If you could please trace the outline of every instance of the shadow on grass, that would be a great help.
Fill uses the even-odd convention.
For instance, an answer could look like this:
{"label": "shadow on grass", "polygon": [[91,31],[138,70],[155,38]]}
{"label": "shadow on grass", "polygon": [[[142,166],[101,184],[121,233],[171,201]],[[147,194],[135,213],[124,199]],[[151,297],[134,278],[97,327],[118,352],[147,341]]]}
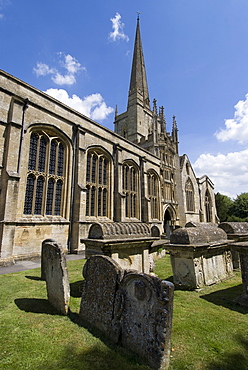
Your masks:
{"label": "shadow on grass", "polygon": [[242,284],[233,287],[216,291],[209,294],[201,295],[200,298],[201,298],[215,304],[216,305],[222,306],[231,310],[236,311],[243,314],[247,314],[248,312],[248,307],[241,306],[234,302],[234,301],[238,296],[242,294],[242,290],[243,290]]}
{"label": "shadow on grass", "polygon": [[238,352],[232,353],[226,354],[228,355],[223,356],[223,358],[217,361],[213,361],[208,364],[204,369],[209,370],[247,370],[248,368],[248,339],[242,336],[237,336],[235,339],[244,349],[243,353]]}
{"label": "shadow on grass", "polygon": [[18,298],[20,299],[15,299],[14,301],[17,307],[21,310],[27,312],[37,313],[53,315],[58,315],[58,311],[51,305],[49,301],[45,299],[27,298]]}
{"label": "shadow on grass", "polygon": [[80,298],[82,295],[82,287],[84,280],[80,280],[73,283],[70,283],[70,295],[75,298]]}
{"label": "shadow on grass", "polygon": [[44,280],[40,278],[42,277],[35,276],[25,276],[25,278],[32,280],[40,281],[44,281]]}
{"label": "shadow on grass", "polygon": [[94,345],[89,349],[78,351],[72,346],[66,346],[60,358],[55,360],[51,358],[43,364],[36,367],[36,370],[42,370],[45,368],[51,370],[63,369],[64,370],[93,370],[108,370],[112,369],[125,370],[149,370],[149,368],[143,365],[139,365],[136,361],[134,357],[130,356],[124,355],[121,348],[99,348],[99,346]]}

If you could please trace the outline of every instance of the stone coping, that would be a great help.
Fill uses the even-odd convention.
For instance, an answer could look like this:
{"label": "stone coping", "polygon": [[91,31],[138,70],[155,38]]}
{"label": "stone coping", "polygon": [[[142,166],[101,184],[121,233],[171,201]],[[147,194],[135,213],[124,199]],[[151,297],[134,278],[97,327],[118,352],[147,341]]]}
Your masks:
{"label": "stone coping", "polygon": [[204,249],[207,250],[222,248],[230,248],[230,244],[233,242],[230,240],[223,240],[215,243],[211,243],[193,244],[177,244],[169,243],[168,245],[167,243],[165,248],[169,250],[168,251],[171,249],[176,251],[177,250],[182,249],[186,251],[199,251]]}

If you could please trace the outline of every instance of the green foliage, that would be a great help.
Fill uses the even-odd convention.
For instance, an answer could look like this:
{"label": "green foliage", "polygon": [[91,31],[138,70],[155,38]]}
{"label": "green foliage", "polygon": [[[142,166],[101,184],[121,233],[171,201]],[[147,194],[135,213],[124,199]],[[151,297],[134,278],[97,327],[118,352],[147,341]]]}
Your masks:
{"label": "green foliage", "polygon": [[[92,333],[79,325],[78,314],[79,313],[83,260],[68,262],[68,267],[71,290],[71,314],[67,317],[59,316],[47,301],[45,282],[40,280],[40,269],[32,270],[5,275],[0,275],[0,335],[1,339],[0,356],[0,369],[7,370],[17,369],[22,370],[82,370],[110,370],[114,369],[123,370],[149,370],[145,366],[138,364],[134,356],[128,355],[119,347],[111,343],[98,333]],[[242,292],[241,277],[238,271],[233,278],[198,291],[175,291],[172,333],[172,349],[169,370],[241,370],[248,369],[248,337],[247,328],[248,310],[235,305],[232,301]],[[172,280],[172,274],[169,255],[157,260],[155,272],[161,279]]]}
{"label": "green foliage", "polygon": [[218,192],[219,193],[215,194],[215,198],[217,214],[220,220],[220,222],[224,222],[227,221],[230,214],[230,210],[233,204],[233,202],[229,196],[223,195]]}
{"label": "green foliage", "polygon": [[232,214],[237,217],[243,220],[248,219],[248,193],[241,193],[241,194],[237,196],[235,200],[233,201],[232,210]]}
{"label": "green foliage", "polygon": [[221,222],[229,221],[230,222],[248,222],[248,193],[242,193],[239,195],[233,200],[227,196],[223,195],[224,194],[217,193],[216,195],[215,193],[215,198],[217,214]]}

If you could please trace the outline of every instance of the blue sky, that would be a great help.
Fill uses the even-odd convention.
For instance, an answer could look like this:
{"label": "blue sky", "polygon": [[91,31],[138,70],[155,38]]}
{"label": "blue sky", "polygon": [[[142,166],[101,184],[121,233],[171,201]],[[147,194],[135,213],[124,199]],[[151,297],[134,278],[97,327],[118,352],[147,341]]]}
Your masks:
{"label": "blue sky", "polygon": [[168,132],[171,130],[172,116],[176,115],[179,131],[179,149],[181,155],[187,153],[198,177],[206,173],[215,184],[215,191],[234,197],[242,192],[248,192],[248,75],[247,71],[248,53],[248,0],[132,0],[87,0],[48,0],[0,0],[0,31],[1,43],[0,68],[39,89],[51,95],[87,115],[108,128],[113,129],[114,112],[116,104],[120,114],[126,109],[137,15],[139,10],[142,40],[149,88],[150,100],[157,99],[158,106],[164,106]]}

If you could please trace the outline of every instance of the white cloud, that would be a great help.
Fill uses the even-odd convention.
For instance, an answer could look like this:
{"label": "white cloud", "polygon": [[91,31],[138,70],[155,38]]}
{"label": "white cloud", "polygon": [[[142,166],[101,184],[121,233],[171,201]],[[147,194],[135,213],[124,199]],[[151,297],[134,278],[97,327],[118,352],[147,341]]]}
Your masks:
{"label": "white cloud", "polygon": [[41,62],[37,62],[37,67],[33,69],[34,73],[38,76],[37,77],[46,75],[51,74],[52,76],[51,78],[54,83],[60,85],[72,85],[76,83],[76,79],[75,75],[81,70],[86,70],[86,68],[82,66],[81,65],[76,59],[69,54],[65,55],[64,53],[60,52],[58,54],[60,58],[64,58],[63,59],[59,61],[60,66],[66,70],[65,74],[60,73],[57,68],[51,68],[46,64]]}
{"label": "white cloud", "polygon": [[107,116],[115,110],[111,107],[108,107],[104,101],[103,97],[98,93],[87,96],[82,99],[78,96],[74,94],[70,97],[67,92],[63,89],[51,89],[46,90],[46,93],[81,113],[87,116],[92,119],[101,121],[107,118]]}
{"label": "white cloud", "polygon": [[225,124],[226,128],[224,129],[219,130],[221,131],[215,133],[216,136],[219,141],[237,140],[240,144],[243,144],[248,142],[248,95],[247,93],[245,97],[246,99],[245,100],[241,100],[235,105],[235,109],[234,118],[232,119],[226,119]]}
{"label": "white cloud", "polygon": [[61,74],[57,72],[52,78],[52,80],[55,84],[60,85],[73,85],[76,81],[76,79],[74,75],[73,74],[61,75]]}
{"label": "white cloud", "polygon": [[121,15],[118,13],[116,13],[115,17],[110,19],[112,23],[113,32],[109,33],[109,40],[114,41],[121,40],[119,39],[129,41],[129,37],[124,33],[124,23],[121,22]]}
{"label": "white cloud", "polygon": [[238,152],[228,153],[227,155],[221,154],[214,156],[210,154],[202,154],[196,161],[193,165],[194,168],[198,177],[207,174],[214,183],[215,185],[215,192],[219,192],[225,195],[227,195],[233,198],[243,192],[247,192],[248,190],[247,186],[248,182],[248,149]]}
{"label": "white cloud", "polygon": [[47,74],[52,74],[56,73],[56,69],[50,68],[47,64],[39,62],[38,61],[36,65],[37,67],[33,69],[35,73],[38,76],[36,77],[42,76],[49,75]]}

